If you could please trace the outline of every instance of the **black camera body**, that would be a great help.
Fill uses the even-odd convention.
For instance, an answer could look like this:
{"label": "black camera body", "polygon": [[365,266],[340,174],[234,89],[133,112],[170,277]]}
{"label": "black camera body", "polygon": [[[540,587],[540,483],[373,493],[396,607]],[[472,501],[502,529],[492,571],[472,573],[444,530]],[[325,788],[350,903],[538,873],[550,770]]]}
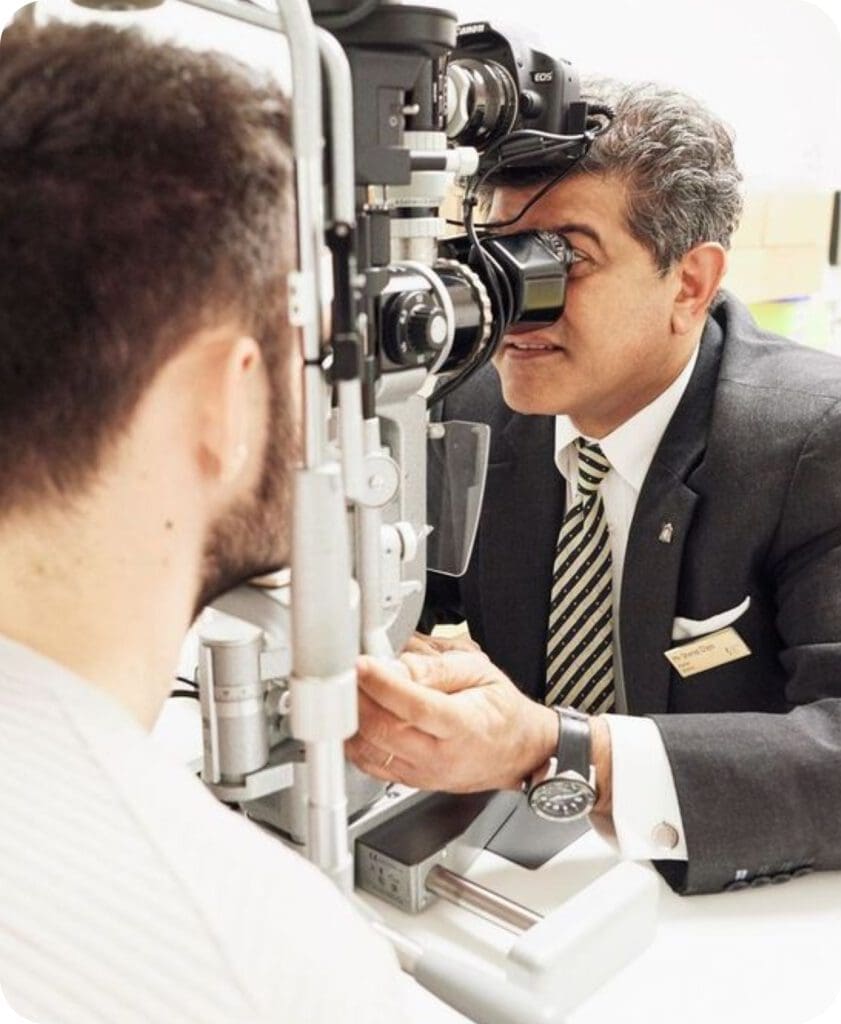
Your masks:
{"label": "black camera body", "polygon": [[448,110],[447,135],[456,144],[474,146],[481,151],[505,136],[523,130],[565,135],[578,135],[586,130],[587,105],[581,102],[578,74],[570,63],[533,49],[515,34],[503,34],[486,21],[458,25],[455,48],[450,53],[448,63]]}
{"label": "black camera body", "polygon": [[[580,97],[578,76],[572,64],[532,48],[516,31],[501,31],[485,21],[459,25],[451,10],[383,0],[309,0],[316,23],[334,35],[345,51],[353,79],[354,177],[356,189],[356,223],[327,233],[335,258],[333,323],[339,336],[354,340],[360,312],[368,329],[362,332],[366,408],[373,408],[375,384],[385,376],[424,368],[441,378],[432,399],[437,401],[487,363],[505,333],[554,322],[563,312],[571,249],[565,239],[523,238],[505,240],[487,235],[473,220],[479,189],[501,171],[545,170],[551,184],[574,166],[602,128]],[[463,186],[462,223],[466,233],[463,242],[455,246],[440,212],[455,180]],[[336,358],[335,369],[354,374],[353,361]],[[328,179],[334,157],[328,145],[326,154]]]}

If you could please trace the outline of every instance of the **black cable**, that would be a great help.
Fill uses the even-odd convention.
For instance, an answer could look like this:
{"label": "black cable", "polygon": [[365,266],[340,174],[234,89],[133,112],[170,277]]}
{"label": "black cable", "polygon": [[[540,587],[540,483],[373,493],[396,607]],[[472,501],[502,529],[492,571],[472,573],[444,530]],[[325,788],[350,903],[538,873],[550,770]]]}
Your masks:
{"label": "black cable", "polygon": [[[507,275],[484,249],[477,230],[506,228],[514,224],[573,169],[599,135],[607,129],[615,115],[613,109],[604,104],[590,104],[588,114],[604,120],[594,122],[585,132],[574,135],[553,134],[530,129],[522,129],[502,136],[489,145],[483,154],[483,161],[505,147],[510,149],[519,142],[533,142],[518,152],[504,154],[480,175],[472,180],[465,191],[462,222],[449,220],[445,223],[464,227],[484,274],[484,279],[496,304],[495,311],[492,302],[492,334],[484,347],[462,371],[436,389],[427,401],[427,408],[438,403],[468,380],[490,361],[510,323],[514,301]],[[573,149],[582,149],[580,155],[547,181],[511,218],[475,224],[474,213],[479,194],[489,178],[506,168],[534,162],[538,157],[545,160]],[[501,285],[505,287],[509,301],[508,309],[504,308]]]}
{"label": "black cable", "polygon": [[[615,108],[605,103],[595,103],[587,101],[588,111],[587,109],[588,119],[593,116],[606,118],[608,124],[615,118],[616,114]],[[605,130],[607,125],[602,127],[601,131]]]}
{"label": "black cable", "polygon": [[[481,186],[481,178],[479,184],[467,192],[463,204],[463,224],[476,256],[484,270],[484,279],[497,305],[491,304],[491,335],[484,347],[472,361],[450,380],[444,383],[432,393],[427,400],[427,408],[437,404],[458,387],[463,384],[486,364],[495,352],[507,324],[508,317],[513,306],[513,298],[507,278],[494,259],[483,248],[473,220],[474,212],[477,200],[475,194]],[[500,286],[501,280],[505,283],[510,301],[508,311],[504,307],[502,293]]]}
{"label": "black cable", "polygon": [[[551,178],[508,220],[488,221],[475,226],[480,229],[501,228],[510,226],[515,223],[575,166],[574,163],[563,168],[558,174]],[[472,192],[477,193],[486,182],[487,178],[497,173],[502,169],[522,159],[532,159],[531,153],[514,156],[510,161],[500,161],[482,175]],[[553,155],[556,151],[561,152],[573,147],[565,145],[542,151],[538,154],[542,156]],[[448,219],[445,223],[455,226],[464,226],[464,221],[459,221]]]}
{"label": "black cable", "polygon": [[[547,132],[534,129],[519,129],[500,137],[491,143],[482,153],[484,159],[498,150],[505,148],[510,149],[513,144],[522,140],[526,141],[533,140],[537,145],[549,147],[553,147],[557,144],[563,144],[571,146],[588,140],[589,131],[568,135]],[[507,156],[503,156],[501,160],[507,160]]]}
{"label": "black cable", "polygon": [[170,693],[170,697],[199,699],[199,689],[196,681],[180,675],[176,675],[175,679],[177,683],[182,684],[190,689],[183,689],[176,686]]}
{"label": "black cable", "polygon": [[[524,129],[521,135],[537,136],[544,140],[558,140],[557,144],[541,149],[539,153],[524,153],[503,157],[470,183],[463,202],[463,224],[476,256],[485,272],[484,277],[496,302],[492,326],[492,336],[474,359],[459,373],[436,389],[427,400],[427,408],[437,404],[465,383],[489,362],[509,325],[508,317],[513,309],[513,297],[508,310],[504,308],[500,284],[501,280],[511,296],[510,285],[505,274],[482,246],[477,229],[502,228],[514,224],[574,167],[575,163],[569,164],[542,186],[514,216],[504,221],[491,221],[476,226],[473,219],[479,193],[489,178],[504,168],[525,158],[533,159],[535,155],[550,156],[587,142],[587,149],[596,136],[589,132],[574,136],[553,136]],[[497,148],[502,139],[485,150],[485,155]]]}
{"label": "black cable", "polygon": [[567,167],[548,181],[528,200],[514,216],[505,220],[487,221],[477,226],[483,229],[496,229],[508,227],[514,224],[521,218],[560,181],[569,173],[572,167]]}
{"label": "black cable", "polygon": [[381,0],[362,0],[355,8],[342,14],[319,14],[316,19],[318,25],[333,33],[347,29],[364,20],[380,6]]}

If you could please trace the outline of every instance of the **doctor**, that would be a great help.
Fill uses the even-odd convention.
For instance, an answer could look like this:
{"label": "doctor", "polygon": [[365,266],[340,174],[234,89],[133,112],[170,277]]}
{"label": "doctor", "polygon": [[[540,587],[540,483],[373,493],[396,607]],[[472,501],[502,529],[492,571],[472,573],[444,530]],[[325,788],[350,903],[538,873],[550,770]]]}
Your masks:
{"label": "doctor", "polygon": [[[453,650],[440,641],[420,641],[397,667],[366,661],[362,673],[362,725],[349,750],[359,765],[373,774],[428,788],[463,790],[525,786],[535,812],[564,820],[592,812],[595,823],[614,832],[623,856],[654,860],[672,886],[684,893],[729,890],[787,880],[812,869],[841,868],[841,361],[760,331],[741,302],[719,290],[741,205],[731,134],[712,114],[679,93],[637,86],[610,96],[618,116],[584,161],[504,230],[544,229],[564,233],[576,250],[563,317],[549,328],[505,340],[492,365],[445,403],[444,418],[486,421],[493,437],[483,514],[470,568],[462,580],[432,578],[428,600],[429,622],[466,620],[480,650]],[[546,183],[545,173],[521,173],[495,183],[490,221],[513,219]]]}

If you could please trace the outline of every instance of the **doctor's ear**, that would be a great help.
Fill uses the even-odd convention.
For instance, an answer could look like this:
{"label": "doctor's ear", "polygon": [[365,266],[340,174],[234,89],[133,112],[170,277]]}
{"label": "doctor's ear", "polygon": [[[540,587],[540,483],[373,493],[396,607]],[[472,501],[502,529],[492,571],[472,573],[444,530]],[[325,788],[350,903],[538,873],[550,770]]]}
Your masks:
{"label": "doctor's ear", "polygon": [[718,290],[727,267],[727,253],[719,243],[707,242],[696,246],[684,255],[677,265],[678,292],[674,300],[672,315],[672,328],[675,333],[681,335],[689,333],[703,320]]}

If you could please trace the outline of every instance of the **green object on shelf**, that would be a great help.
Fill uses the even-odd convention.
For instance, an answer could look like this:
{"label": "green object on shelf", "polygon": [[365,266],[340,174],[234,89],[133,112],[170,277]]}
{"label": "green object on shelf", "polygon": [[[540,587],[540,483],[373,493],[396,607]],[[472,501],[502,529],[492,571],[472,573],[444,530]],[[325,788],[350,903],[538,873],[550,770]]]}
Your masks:
{"label": "green object on shelf", "polygon": [[831,306],[826,300],[815,298],[805,298],[779,301],[755,303],[749,306],[751,312],[760,327],[817,349],[829,349],[831,341]]}

